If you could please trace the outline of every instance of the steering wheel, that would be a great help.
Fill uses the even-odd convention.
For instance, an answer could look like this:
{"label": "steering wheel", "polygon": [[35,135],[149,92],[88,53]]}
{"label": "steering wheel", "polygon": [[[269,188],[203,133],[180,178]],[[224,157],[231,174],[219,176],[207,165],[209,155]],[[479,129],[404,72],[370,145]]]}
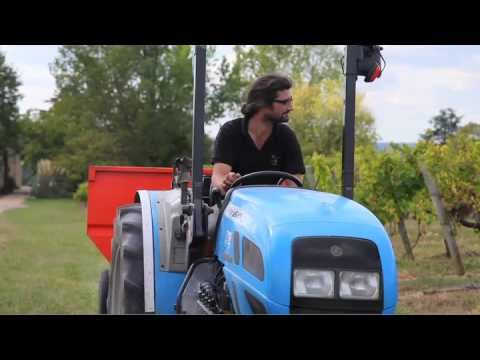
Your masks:
{"label": "steering wheel", "polygon": [[298,187],[302,188],[303,186],[302,182],[296,177],[288,173],[280,171],[260,171],[248,174],[247,174],[239,178],[232,184],[230,188],[233,188],[242,185],[245,181],[258,178],[265,177],[272,177],[280,179],[288,179],[294,182]]}

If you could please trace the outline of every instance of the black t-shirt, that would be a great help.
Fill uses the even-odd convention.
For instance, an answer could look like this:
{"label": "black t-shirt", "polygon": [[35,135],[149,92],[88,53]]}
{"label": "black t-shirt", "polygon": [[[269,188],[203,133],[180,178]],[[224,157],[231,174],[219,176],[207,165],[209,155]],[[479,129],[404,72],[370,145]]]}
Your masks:
{"label": "black t-shirt", "polygon": [[[232,166],[232,171],[245,175],[254,172],[269,170],[282,171],[292,174],[305,174],[305,169],[301,149],[295,134],[291,128],[287,125],[282,123],[274,125],[271,135],[259,151],[248,132],[248,121],[244,118],[237,118],[226,123],[221,127],[215,141],[212,163],[224,163]],[[274,183],[276,179],[272,179],[267,180],[263,179],[256,183]]]}

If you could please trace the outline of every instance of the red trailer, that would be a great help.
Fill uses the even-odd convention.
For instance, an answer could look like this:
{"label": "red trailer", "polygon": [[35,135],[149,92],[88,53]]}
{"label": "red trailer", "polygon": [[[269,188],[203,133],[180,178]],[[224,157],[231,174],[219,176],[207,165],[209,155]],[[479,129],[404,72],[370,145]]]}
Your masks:
{"label": "red trailer", "polygon": [[[173,168],[159,167],[136,167],[114,166],[90,166],[88,177],[88,196],[87,233],[89,237],[109,262],[111,262],[111,245],[113,234],[113,225],[117,209],[121,206],[135,202],[135,195],[138,190],[167,190],[172,189],[173,172]],[[210,176],[212,172],[212,168],[204,168],[204,174]]]}

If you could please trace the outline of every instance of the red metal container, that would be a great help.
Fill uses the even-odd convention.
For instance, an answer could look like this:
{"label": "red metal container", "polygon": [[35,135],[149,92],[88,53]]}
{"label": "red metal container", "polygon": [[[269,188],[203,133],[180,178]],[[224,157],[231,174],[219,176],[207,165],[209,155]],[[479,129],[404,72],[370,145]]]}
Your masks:
{"label": "red metal container", "polygon": [[[151,167],[96,166],[89,166],[88,183],[87,234],[101,252],[110,263],[111,259],[111,244],[113,233],[113,224],[116,214],[116,209],[123,205],[133,203],[135,195],[138,190],[168,190],[172,188],[173,168]],[[205,175],[211,175],[212,169],[207,169],[203,170]]]}

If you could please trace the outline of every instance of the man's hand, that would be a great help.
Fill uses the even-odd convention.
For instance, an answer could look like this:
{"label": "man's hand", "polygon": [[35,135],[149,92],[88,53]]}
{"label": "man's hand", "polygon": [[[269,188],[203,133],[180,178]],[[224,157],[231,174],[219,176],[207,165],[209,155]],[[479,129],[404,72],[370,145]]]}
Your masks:
{"label": "man's hand", "polygon": [[226,193],[231,186],[237,179],[241,177],[241,176],[239,173],[229,172],[224,177],[220,185],[221,186],[220,190],[221,190],[223,195]]}
{"label": "man's hand", "polygon": [[[281,179],[279,183],[280,186],[289,187],[297,187],[296,183],[289,179]],[[303,176],[299,174],[297,174],[293,176],[297,177],[303,184]]]}
{"label": "man's hand", "polygon": [[232,168],[230,165],[222,163],[215,163],[213,168],[212,179],[212,187],[219,189],[223,196],[231,186],[235,180],[239,178],[241,175],[237,173],[232,172]]}

